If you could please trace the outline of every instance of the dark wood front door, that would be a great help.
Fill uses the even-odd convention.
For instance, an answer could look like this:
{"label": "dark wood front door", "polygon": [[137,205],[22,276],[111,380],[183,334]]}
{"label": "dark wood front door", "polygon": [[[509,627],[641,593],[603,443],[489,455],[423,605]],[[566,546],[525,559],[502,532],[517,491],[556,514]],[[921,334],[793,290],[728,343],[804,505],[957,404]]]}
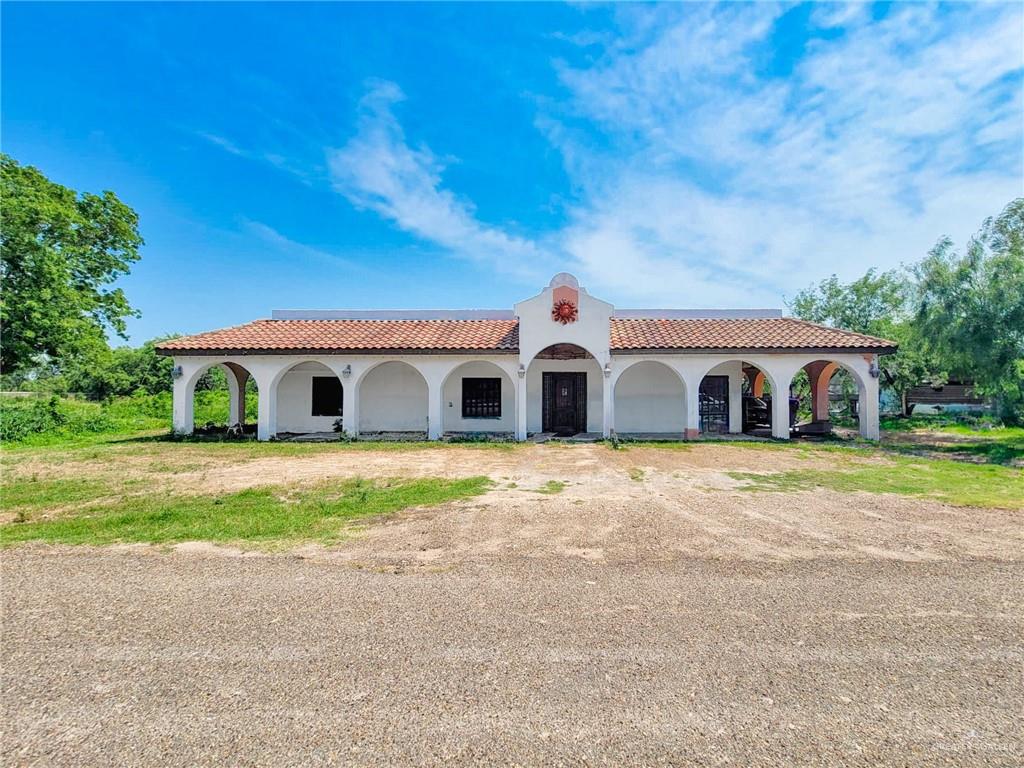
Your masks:
{"label": "dark wood front door", "polygon": [[562,436],[573,435],[586,430],[587,378],[584,372],[544,372],[543,377],[542,422],[542,430]]}

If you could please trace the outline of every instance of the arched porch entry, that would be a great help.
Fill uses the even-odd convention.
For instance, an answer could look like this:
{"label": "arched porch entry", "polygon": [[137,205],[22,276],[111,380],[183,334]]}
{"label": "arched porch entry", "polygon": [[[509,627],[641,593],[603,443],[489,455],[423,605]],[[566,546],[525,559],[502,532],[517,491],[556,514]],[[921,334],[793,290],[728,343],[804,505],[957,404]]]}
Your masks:
{"label": "arched porch entry", "polygon": [[183,401],[186,409],[181,426],[176,425],[176,432],[187,434],[255,434],[258,415],[258,389],[255,378],[248,369],[233,361],[213,361],[194,370],[186,383]]}
{"label": "arched porch entry", "polygon": [[447,434],[514,434],[516,426],[516,392],[514,382],[502,368],[490,361],[469,361],[456,366],[445,378],[441,386],[442,406],[442,433]]}
{"label": "arched porch entry", "polygon": [[604,426],[604,378],[602,368],[593,354],[579,345],[567,343],[549,345],[535,355],[525,372],[527,415],[526,430],[528,434],[548,433],[560,436],[569,436],[581,433],[602,434]]}
{"label": "arched porch entry", "polygon": [[427,382],[419,370],[406,362],[398,361],[387,361],[378,364],[366,371],[358,382],[358,428],[360,435],[388,433],[398,436],[425,438],[428,430],[429,399]]}
{"label": "arched porch entry", "polygon": [[628,366],[618,377],[614,384],[613,396],[614,400],[615,433],[623,436],[653,434],[685,436],[686,432],[686,393],[684,381],[676,371],[661,362],[653,361],[639,361]]}
{"label": "arched porch entry", "polygon": [[315,361],[300,361],[280,371],[274,379],[272,396],[276,417],[276,435],[289,436],[308,434],[340,433],[340,421],[343,416],[343,383],[334,371],[322,363]]}
{"label": "arched porch entry", "polygon": [[[758,436],[769,437],[773,435],[773,428],[779,408],[774,401],[778,388],[771,373],[765,368],[749,360],[736,359],[718,362],[700,377],[696,405],[698,413],[699,432],[703,435],[734,434],[744,433]],[[786,423],[782,429],[788,430],[788,420],[783,412]]]}
{"label": "arched porch entry", "polygon": [[866,424],[861,424],[861,404],[869,402],[865,380],[854,368],[838,360],[818,359],[804,364],[791,380],[789,388],[798,405],[798,422],[793,430],[798,434],[828,434],[832,432],[834,418],[848,419],[858,422],[862,434],[867,435]]}

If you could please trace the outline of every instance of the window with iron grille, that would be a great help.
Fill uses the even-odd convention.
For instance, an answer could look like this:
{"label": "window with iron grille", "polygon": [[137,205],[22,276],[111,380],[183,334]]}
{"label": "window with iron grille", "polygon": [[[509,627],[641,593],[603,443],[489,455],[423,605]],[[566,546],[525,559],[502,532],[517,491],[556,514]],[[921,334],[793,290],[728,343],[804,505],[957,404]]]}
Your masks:
{"label": "window with iron grille", "polygon": [[343,390],[341,381],[335,376],[313,376],[312,381],[312,416],[342,416],[343,402]]}
{"label": "window with iron grille", "polygon": [[501,378],[462,378],[462,418],[501,418]]}

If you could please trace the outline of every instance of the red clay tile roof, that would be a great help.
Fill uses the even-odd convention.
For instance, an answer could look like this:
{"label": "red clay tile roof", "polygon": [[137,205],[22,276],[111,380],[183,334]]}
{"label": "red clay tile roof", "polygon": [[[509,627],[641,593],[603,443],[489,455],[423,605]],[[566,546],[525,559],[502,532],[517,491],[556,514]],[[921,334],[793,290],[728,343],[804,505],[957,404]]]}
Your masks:
{"label": "red clay tile roof", "polygon": [[167,352],[184,351],[202,353],[225,351],[254,352],[332,352],[381,350],[518,352],[518,322],[514,320],[258,320],[244,325],[173,339],[157,345],[158,350]]}
{"label": "red clay tile roof", "polygon": [[[244,325],[170,340],[156,346],[161,353],[188,352],[196,354],[229,353],[280,353],[377,351],[514,353],[518,351],[518,322],[514,320],[259,320]],[[893,351],[896,346],[893,342],[790,318],[750,319],[637,319],[611,318],[611,351],[674,350],[783,350],[820,349],[879,351]]]}
{"label": "red clay tile roof", "polygon": [[611,350],[706,350],[729,349],[771,350],[828,349],[855,350],[895,350],[896,344],[890,341],[848,331],[819,325],[793,318],[734,319],[622,319],[612,318],[611,323]]}

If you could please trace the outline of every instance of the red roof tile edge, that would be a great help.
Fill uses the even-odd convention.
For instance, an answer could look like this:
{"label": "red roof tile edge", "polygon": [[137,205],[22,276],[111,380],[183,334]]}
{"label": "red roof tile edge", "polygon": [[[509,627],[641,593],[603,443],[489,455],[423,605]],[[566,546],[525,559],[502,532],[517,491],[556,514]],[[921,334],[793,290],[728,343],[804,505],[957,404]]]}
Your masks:
{"label": "red roof tile edge", "polygon": [[[258,320],[246,324],[169,340],[156,345],[160,354],[190,353],[200,355],[227,354],[390,353],[419,354],[444,353],[476,353],[509,354],[518,352],[518,322],[514,320]],[[897,347],[896,342],[792,318],[743,319],[611,319],[610,351],[620,353],[652,352],[799,351],[893,352]]]}

